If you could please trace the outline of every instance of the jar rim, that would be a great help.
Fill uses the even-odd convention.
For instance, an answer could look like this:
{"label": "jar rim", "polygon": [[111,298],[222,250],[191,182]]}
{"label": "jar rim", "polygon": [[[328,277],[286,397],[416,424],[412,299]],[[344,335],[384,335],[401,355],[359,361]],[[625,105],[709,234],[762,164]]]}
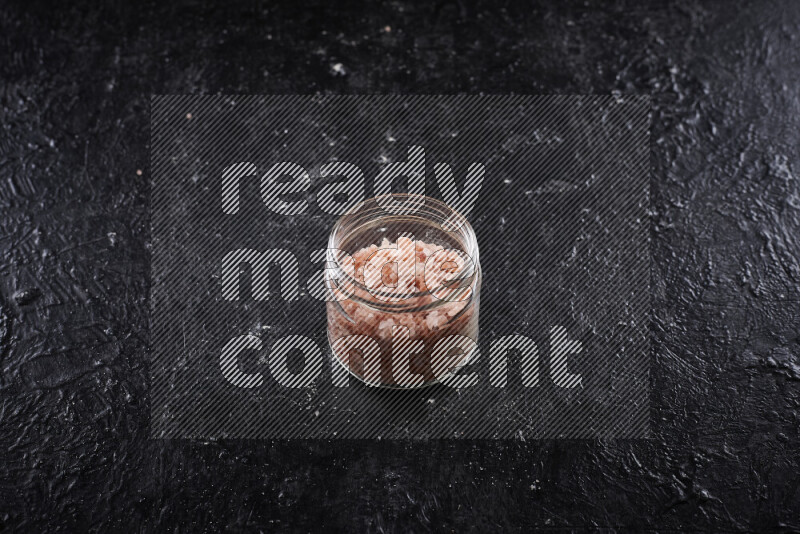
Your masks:
{"label": "jar rim", "polygon": [[[343,280],[347,286],[356,289],[348,292],[342,287],[337,288],[353,300],[385,312],[400,312],[404,313],[433,308],[452,301],[438,298],[433,292],[443,286],[402,296],[400,302],[389,302],[378,298],[366,299],[356,294],[356,290],[366,295],[375,296],[374,292],[361,283],[341,266],[341,255],[333,252],[338,251],[346,223],[363,222],[346,230],[355,231],[374,218],[384,216],[392,218],[405,217],[413,217],[438,226],[447,234],[459,234],[464,251],[472,262],[472,267],[467,275],[448,281],[448,286],[455,289],[467,287],[473,288],[480,278],[479,248],[474,230],[466,218],[455,209],[441,201],[424,195],[412,194],[394,194],[390,193],[364,200],[339,217],[332,229],[329,237],[326,258],[327,268],[336,271],[335,280]],[[389,211],[382,207],[381,199],[401,202],[402,206],[397,210]],[[424,305],[414,305],[415,301],[428,295],[433,295],[435,300]],[[377,293],[383,296],[397,296],[397,294]],[[475,297],[474,290],[469,300]]]}

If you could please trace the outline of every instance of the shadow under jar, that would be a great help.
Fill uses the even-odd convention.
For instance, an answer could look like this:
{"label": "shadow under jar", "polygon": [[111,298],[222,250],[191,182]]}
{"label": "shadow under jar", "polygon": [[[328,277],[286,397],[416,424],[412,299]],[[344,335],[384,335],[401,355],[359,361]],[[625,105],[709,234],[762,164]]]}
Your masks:
{"label": "shadow under jar", "polygon": [[[341,217],[331,232],[326,258],[327,318],[328,338],[334,358],[359,379],[372,386],[413,388],[454,379],[452,375],[476,353],[478,340],[479,299],[481,275],[477,240],[473,229],[464,217],[442,202],[424,196],[393,194],[367,200]],[[391,211],[382,208],[393,202]]]}

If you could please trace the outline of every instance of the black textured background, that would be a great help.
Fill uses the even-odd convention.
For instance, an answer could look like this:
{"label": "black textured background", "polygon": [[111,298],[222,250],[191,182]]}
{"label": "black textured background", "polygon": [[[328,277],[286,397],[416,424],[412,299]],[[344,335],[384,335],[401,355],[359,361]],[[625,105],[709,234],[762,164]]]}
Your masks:
{"label": "black textured background", "polygon": [[[481,531],[534,526],[553,530],[603,526],[639,530],[800,530],[800,363],[798,357],[800,199],[798,137],[800,122],[800,2],[580,2],[555,0],[534,5],[497,1],[475,5],[447,2],[330,5],[327,1],[211,7],[112,2],[101,8],[12,1],[0,5],[0,281],[0,530],[258,530]],[[648,92],[653,94],[653,292],[652,441],[570,442],[162,442],[149,440],[146,353],[148,341],[148,106],[150,93],[310,93],[323,92],[479,93],[569,93]]]}

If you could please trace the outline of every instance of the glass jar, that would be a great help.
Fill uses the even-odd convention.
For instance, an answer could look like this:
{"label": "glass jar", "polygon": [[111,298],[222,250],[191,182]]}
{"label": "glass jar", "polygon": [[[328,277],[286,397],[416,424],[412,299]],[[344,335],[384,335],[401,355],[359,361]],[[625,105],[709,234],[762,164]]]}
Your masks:
{"label": "glass jar", "polygon": [[454,373],[477,353],[479,308],[481,277],[478,246],[474,230],[464,217],[442,202],[425,196],[393,194],[367,200],[341,217],[332,229],[326,257],[327,319],[328,338],[334,358],[352,374],[372,386],[414,388],[439,382],[452,383]]}

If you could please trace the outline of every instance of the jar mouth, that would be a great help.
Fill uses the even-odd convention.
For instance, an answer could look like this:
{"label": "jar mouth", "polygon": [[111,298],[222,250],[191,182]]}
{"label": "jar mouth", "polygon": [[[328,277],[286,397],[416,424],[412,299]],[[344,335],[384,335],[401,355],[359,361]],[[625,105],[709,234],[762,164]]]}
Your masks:
{"label": "jar mouth", "polygon": [[[444,303],[453,302],[453,298],[439,299],[435,293],[443,288],[456,294],[469,292],[469,298],[459,300],[471,300],[475,295],[473,290],[481,275],[477,239],[472,227],[463,215],[443,202],[423,195],[409,194],[387,194],[365,200],[352,208],[338,219],[331,232],[328,242],[326,273],[334,272],[333,276],[326,276],[326,286],[328,282],[348,298],[384,312],[410,312],[434,308]],[[471,261],[463,273],[440,286],[410,293],[397,293],[378,291],[368,288],[342,266],[342,259],[356,251],[342,250],[347,244],[347,237],[364,233],[371,227],[383,226],[384,231],[387,226],[398,223],[423,228],[437,229],[450,246],[466,254]],[[381,206],[388,201],[401,203],[390,212]]]}

